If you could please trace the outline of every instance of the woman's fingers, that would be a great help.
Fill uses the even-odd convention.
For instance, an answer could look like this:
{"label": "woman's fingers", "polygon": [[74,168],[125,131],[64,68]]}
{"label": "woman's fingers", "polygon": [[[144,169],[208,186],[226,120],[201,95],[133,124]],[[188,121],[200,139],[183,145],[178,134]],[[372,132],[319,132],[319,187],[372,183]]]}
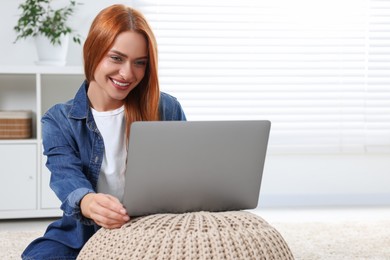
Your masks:
{"label": "woman's fingers", "polygon": [[99,214],[93,214],[93,218],[92,218],[95,222],[97,224],[105,228],[118,228],[122,226],[125,222],[124,220],[119,221],[116,219],[109,218]]}
{"label": "woman's fingers", "polygon": [[81,204],[82,211],[84,216],[94,220],[96,224],[106,228],[118,228],[124,224],[130,219],[124,207],[116,197],[106,194],[99,194],[89,193],[82,199]]}
{"label": "woman's fingers", "polygon": [[118,212],[118,213],[123,215],[127,215],[127,211],[126,210],[123,206],[119,199],[111,195],[107,194],[102,194],[109,200],[101,203],[105,203],[105,207],[110,209],[113,211]]}

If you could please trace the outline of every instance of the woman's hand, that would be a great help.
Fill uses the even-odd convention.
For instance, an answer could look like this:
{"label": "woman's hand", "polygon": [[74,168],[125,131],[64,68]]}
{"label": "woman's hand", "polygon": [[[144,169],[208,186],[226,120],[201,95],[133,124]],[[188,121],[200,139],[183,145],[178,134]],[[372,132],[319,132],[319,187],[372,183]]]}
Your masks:
{"label": "woman's hand", "polygon": [[113,196],[108,194],[96,193],[89,193],[82,198],[80,205],[82,214],[87,218],[91,219],[98,225],[109,229],[118,228],[130,220],[126,210],[117,198]]}

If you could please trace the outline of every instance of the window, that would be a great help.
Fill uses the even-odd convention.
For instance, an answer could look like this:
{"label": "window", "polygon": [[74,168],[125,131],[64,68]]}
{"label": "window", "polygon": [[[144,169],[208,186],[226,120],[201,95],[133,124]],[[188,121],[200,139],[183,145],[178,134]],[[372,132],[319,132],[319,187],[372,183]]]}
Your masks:
{"label": "window", "polygon": [[238,1],[204,0],[190,1],[169,0],[163,1],[154,0],[142,1],[133,1],[135,7],[144,13],[154,30],[158,41],[161,90],[176,96],[182,104],[189,120],[257,120],[266,119],[272,122],[269,151],[273,153],[386,153],[390,153],[390,0],[295,0],[242,0]]}

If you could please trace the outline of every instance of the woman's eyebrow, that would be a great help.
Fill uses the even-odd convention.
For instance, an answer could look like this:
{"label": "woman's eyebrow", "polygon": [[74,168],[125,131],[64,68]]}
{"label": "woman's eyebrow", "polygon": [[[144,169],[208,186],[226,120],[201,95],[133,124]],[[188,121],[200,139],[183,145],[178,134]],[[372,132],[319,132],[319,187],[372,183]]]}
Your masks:
{"label": "woman's eyebrow", "polygon": [[[127,58],[129,57],[125,54],[121,52],[114,49],[110,50],[110,52],[112,52],[118,55],[123,57]],[[137,58],[135,59],[148,59],[148,56],[142,56]]]}
{"label": "woman's eyebrow", "polygon": [[128,58],[126,57],[129,57],[125,54],[119,51],[113,49],[109,51],[112,52],[120,56]]}
{"label": "woman's eyebrow", "polygon": [[148,56],[144,56],[136,58],[137,59],[148,59]]}

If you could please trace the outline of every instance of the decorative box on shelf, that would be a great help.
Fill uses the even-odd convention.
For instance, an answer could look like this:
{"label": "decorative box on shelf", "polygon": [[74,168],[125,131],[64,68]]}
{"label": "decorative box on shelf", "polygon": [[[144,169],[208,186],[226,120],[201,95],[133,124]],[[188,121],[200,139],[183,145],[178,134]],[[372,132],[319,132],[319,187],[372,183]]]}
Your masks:
{"label": "decorative box on shelf", "polygon": [[26,110],[21,111],[0,111],[0,139],[26,139],[32,137],[32,111]]}

